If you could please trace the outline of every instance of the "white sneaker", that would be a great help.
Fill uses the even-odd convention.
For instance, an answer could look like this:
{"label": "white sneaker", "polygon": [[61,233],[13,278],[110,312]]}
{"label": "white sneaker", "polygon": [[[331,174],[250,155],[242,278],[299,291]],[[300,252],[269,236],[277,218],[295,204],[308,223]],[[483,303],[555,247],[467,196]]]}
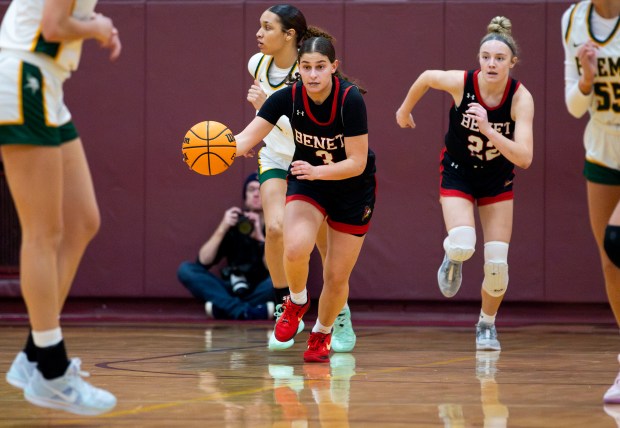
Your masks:
{"label": "white sneaker", "polygon": [[23,390],[25,388],[37,366],[37,362],[30,362],[27,358],[26,354],[22,351],[20,351],[15,358],[6,375],[6,381],[13,386]]}
{"label": "white sneaker", "polygon": [[609,404],[620,404],[620,372],[616,378],[612,386],[608,389],[604,395],[604,403]]}
{"label": "white sneaker", "polygon": [[488,324],[483,322],[479,322],[476,326],[476,350],[499,351],[501,350],[500,342],[497,338],[497,333],[496,328],[494,324]]}
{"label": "white sneaker", "polygon": [[58,378],[50,380],[45,379],[39,370],[35,370],[28,384],[24,390],[24,398],[33,404],[43,407],[62,410],[81,415],[96,415],[110,410],[115,407],[117,401],[115,397],[107,391],[95,387],[83,380],[82,376],[86,377],[90,374],[80,371],[81,360],[73,357],[64,375]]}
{"label": "white sneaker", "polygon": [[205,313],[207,317],[207,319],[215,319],[214,315],[213,314],[213,303],[210,301],[206,301],[205,304]]}
{"label": "white sneaker", "polygon": [[460,288],[462,283],[462,268],[463,262],[450,260],[447,255],[445,255],[437,274],[439,289],[444,296],[449,298],[455,296]]}
{"label": "white sneaker", "polygon": [[[268,343],[268,350],[284,350],[289,348],[293,346],[294,342],[294,338],[289,340],[285,342],[281,342],[276,339],[275,334],[275,328],[271,333]],[[274,317],[276,324],[283,311],[283,304],[279,304],[275,306]],[[300,320],[299,326],[297,332],[297,334],[304,330],[305,326],[304,321]]]}

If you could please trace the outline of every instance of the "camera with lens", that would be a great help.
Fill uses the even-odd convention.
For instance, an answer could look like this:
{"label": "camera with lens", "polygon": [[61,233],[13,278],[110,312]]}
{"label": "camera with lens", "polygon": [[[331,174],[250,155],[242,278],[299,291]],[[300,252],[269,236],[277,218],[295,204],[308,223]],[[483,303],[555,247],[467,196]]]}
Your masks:
{"label": "camera with lens", "polygon": [[251,219],[250,219],[243,214],[244,213],[239,213],[236,225],[237,229],[241,234],[245,235],[249,235],[253,232],[254,228],[254,224]]}
{"label": "camera with lens", "polygon": [[230,285],[233,293],[234,294],[240,297],[247,295],[250,291],[250,285],[244,273],[246,269],[242,267],[226,266],[222,271],[223,275],[229,278]]}

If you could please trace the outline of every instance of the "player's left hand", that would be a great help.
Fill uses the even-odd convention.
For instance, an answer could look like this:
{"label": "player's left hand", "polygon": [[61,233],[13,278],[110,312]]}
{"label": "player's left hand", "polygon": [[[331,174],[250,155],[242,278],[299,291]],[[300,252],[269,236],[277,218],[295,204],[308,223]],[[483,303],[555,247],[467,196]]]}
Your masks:
{"label": "player's left hand", "polygon": [[314,180],[319,178],[317,168],[307,162],[298,160],[291,163],[291,173],[299,179],[306,180]]}

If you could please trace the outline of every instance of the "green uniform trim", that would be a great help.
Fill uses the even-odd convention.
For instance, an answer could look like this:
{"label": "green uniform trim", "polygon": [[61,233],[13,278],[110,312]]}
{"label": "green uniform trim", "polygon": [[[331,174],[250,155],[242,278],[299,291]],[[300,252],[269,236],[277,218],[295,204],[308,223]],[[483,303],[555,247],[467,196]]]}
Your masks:
{"label": "green uniform trim", "polygon": [[620,171],[590,162],[586,160],[585,163],[583,173],[587,180],[594,183],[610,185],[620,185]]}
{"label": "green uniform trim", "polygon": [[[72,121],[66,123],[60,126],[49,126],[46,121],[43,96],[44,82],[42,74],[39,68],[29,63],[22,62],[22,71],[20,92],[22,109],[23,124],[5,125],[0,125],[0,144],[23,144],[49,146],[58,146],[64,143],[78,138],[78,133]],[[35,80],[38,84],[38,89],[34,90],[32,85]]]}

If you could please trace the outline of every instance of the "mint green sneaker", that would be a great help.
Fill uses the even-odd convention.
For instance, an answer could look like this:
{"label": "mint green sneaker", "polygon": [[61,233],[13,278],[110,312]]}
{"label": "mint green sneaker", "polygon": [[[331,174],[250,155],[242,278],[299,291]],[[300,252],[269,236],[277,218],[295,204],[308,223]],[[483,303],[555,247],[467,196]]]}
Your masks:
{"label": "mint green sneaker", "polygon": [[354,349],[356,342],[356,336],[352,328],[351,315],[350,309],[346,306],[339,314],[336,319],[333,330],[331,345],[333,352],[350,352]]}
{"label": "mint green sneaker", "polygon": [[348,405],[350,397],[350,380],[356,373],[355,369],[356,365],[356,361],[354,355],[349,353],[339,353],[331,356],[330,359],[331,377],[330,388],[333,402],[342,405]]}
{"label": "mint green sneaker", "polygon": [[[268,350],[284,350],[292,347],[294,343],[294,339],[291,339],[285,342],[281,342],[276,339],[275,334],[275,328],[271,333],[268,343]],[[274,319],[276,324],[283,312],[283,305],[279,304],[275,306]],[[304,330],[305,325],[303,320],[301,320],[298,327],[297,334]]]}

